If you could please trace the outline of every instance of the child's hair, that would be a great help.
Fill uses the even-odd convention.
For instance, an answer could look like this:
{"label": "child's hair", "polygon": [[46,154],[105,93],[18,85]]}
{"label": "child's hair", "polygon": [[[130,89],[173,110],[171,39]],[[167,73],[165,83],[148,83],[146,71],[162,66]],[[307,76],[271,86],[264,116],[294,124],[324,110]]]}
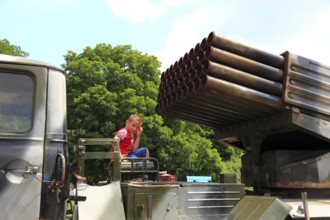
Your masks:
{"label": "child's hair", "polygon": [[143,120],[142,122],[142,117],[140,115],[136,114],[131,114],[129,118],[128,117],[128,121],[134,121],[138,123],[141,123],[142,125]]}

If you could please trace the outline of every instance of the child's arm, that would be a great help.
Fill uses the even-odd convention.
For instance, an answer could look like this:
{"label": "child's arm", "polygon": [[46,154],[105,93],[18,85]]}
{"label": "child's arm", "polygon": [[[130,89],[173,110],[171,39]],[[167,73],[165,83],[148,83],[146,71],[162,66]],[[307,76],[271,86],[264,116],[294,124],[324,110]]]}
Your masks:
{"label": "child's arm", "polygon": [[133,152],[136,152],[139,146],[139,144],[142,132],[143,132],[143,129],[144,128],[140,127],[137,132],[136,135],[136,140],[134,142],[132,149]]}

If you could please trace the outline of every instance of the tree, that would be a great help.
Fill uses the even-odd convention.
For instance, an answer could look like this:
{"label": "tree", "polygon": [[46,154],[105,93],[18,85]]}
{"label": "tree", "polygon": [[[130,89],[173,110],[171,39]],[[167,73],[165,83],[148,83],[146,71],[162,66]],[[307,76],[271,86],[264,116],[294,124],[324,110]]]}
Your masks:
{"label": "tree", "polygon": [[213,135],[213,131],[195,124],[169,118],[165,118],[154,113],[157,102],[158,89],[160,81],[160,63],[155,56],[151,56],[132,49],[131,45],[122,45],[113,47],[108,44],[97,44],[95,48],[86,47],[80,55],[70,50],[65,57],[66,63],[63,67],[68,71],[67,83],[68,117],[68,128],[82,128],[87,130],[86,136],[101,137],[113,137],[115,132],[125,125],[125,121],[131,113],[138,113],[142,115],[144,122],[143,126],[144,132],[141,139],[140,146],[147,146],[152,156],[158,158],[160,162],[160,169],[168,171],[173,174],[180,170],[190,175],[212,175],[214,180],[218,180],[221,171],[226,172],[226,167],[222,161],[218,150],[210,140]]}
{"label": "tree", "polygon": [[113,132],[123,126],[125,121],[131,113],[138,113],[143,115],[145,119],[150,121],[149,117],[154,115],[155,111],[158,83],[159,85],[159,71],[157,70],[160,65],[155,56],[149,56],[132,49],[129,45],[113,47],[105,44],[98,44],[94,49],[90,47],[86,47],[81,55],[71,51],[65,56],[67,64],[63,66],[69,71],[68,78],[68,122],[69,126],[78,127],[83,127],[90,132],[96,132],[103,136],[113,136]]}
{"label": "tree", "polygon": [[11,45],[9,41],[6,39],[2,39],[4,40],[0,40],[0,54],[4,54],[16,56],[27,57],[29,56],[29,53],[22,50],[21,50],[20,46]]}

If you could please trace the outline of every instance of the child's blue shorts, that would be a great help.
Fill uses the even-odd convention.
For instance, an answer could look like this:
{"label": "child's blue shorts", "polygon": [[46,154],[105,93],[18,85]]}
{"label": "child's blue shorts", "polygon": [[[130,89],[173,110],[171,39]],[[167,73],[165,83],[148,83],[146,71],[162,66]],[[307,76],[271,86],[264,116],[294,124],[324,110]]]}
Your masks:
{"label": "child's blue shorts", "polygon": [[141,147],[143,148],[140,148],[135,152],[128,155],[129,158],[144,157],[146,157],[147,152],[147,148],[145,147]]}

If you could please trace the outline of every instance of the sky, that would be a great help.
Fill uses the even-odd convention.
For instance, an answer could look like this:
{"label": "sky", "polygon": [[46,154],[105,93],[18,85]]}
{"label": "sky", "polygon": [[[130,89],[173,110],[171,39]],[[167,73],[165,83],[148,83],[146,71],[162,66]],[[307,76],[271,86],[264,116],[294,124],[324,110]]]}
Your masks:
{"label": "sky", "polygon": [[6,39],[23,50],[29,53],[29,58],[43,61],[58,66],[65,63],[64,56],[70,50],[80,54],[86,46],[95,47],[99,42],[114,45],[132,45],[132,48],[146,54],[157,56],[162,65],[160,69],[162,72],[192,48],[212,31],[216,33],[250,46],[275,54],[280,54],[287,51],[309,58],[330,66],[330,0],[324,0],[0,0],[0,20],[1,24],[0,39]]}

